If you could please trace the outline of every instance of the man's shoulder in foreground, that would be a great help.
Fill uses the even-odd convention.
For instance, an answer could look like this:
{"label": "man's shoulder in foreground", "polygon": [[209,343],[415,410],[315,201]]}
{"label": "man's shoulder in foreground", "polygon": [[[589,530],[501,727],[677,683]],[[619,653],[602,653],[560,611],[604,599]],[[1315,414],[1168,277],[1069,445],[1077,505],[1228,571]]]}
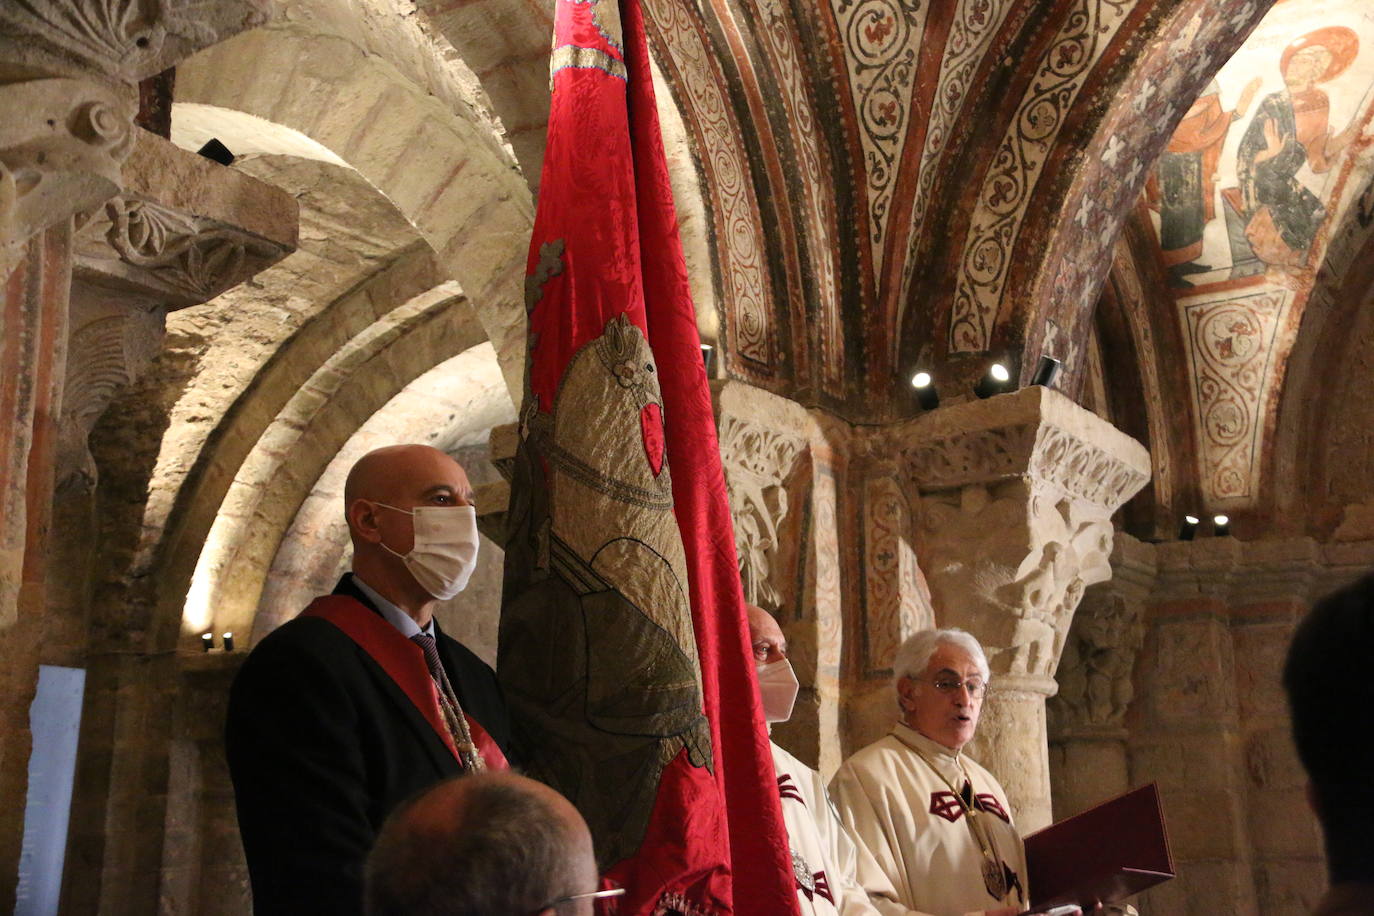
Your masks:
{"label": "man's shoulder in foreground", "polygon": [[1345,882],[1331,886],[1310,916],[1369,916],[1374,913],[1374,882]]}

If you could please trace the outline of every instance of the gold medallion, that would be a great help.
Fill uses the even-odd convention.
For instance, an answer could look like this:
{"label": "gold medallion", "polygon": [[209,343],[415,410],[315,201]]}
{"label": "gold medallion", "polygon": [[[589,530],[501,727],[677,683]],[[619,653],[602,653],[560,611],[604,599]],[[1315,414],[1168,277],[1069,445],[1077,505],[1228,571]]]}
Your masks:
{"label": "gold medallion", "polygon": [[985,885],[990,895],[999,900],[1004,899],[1008,891],[1006,869],[1000,861],[992,857],[985,856],[982,869]]}

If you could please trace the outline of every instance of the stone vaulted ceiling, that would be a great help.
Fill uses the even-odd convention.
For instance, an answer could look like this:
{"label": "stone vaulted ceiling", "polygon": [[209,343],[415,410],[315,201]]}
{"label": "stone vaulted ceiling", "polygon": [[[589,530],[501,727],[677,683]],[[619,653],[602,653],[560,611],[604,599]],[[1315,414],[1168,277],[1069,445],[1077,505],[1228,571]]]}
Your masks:
{"label": "stone vaulted ceiling", "polygon": [[[1333,439],[1350,424],[1332,424],[1328,409],[1349,401],[1330,396],[1346,362],[1353,321],[1370,285],[1366,270],[1351,270],[1368,257],[1374,211],[1370,122],[1374,115],[1374,7],[1358,0],[1283,1],[1275,4],[1238,52],[1216,73],[1189,108],[1150,174],[1147,187],[1131,218],[1142,248],[1139,269],[1153,274],[1158,288],[1151,300],[1160,320],[1174,327],[1183,386],[1171,394],[1191,419],[1198,503],[1220,510],[1262,515],[1271,523],[1283,524],[1295,502],[1336,500],[1336,510],[1356,496],[1322,467],[1295,473],[1303,441]],[[1340,520],[1332,516],[1315,526],[1327,534]]]}
{"label": "stone vaulted ceiling", "polygon": [[850,0],[793,6],[748,0],[696,10],[669,3],[649,3],[661,57],[699,146],[718,238],[736,242],[719,264],[727,350],[737,373],[801,397],[863,414],[867,405],[884,404],[915,368],[929,368],[959,389],[993,356],[1008,356],[1027,376],[1034,365],[1021,352],[1052,351],[1076,371],[1091,309],[1111,261],[1111,245],[1173,123],[1263,12],[1261,3],[1200,4],[1088,0],[1045,2]]}
{"label": "stone vaulted ceiling", "polygon": [[[1006,360],[1025,383],[1043,352],[1064,361],[1058,385],[1150,447],[1155,480],[1126,515],[1137,534],[1164,533],[1183,509],[1211,508],[1272,518],[1312,486],[1333,494],[1326,530],[1345,524],[1340,508],[1368,497],[1304,444],[1352,419],[1338,411],[1303,409],[1322,391],[1323,366],[1346,359],[1374,363],[1340,328],[1361,306],[1367,204],[1367,93],[1374,80],[1374,24],[1355,0],[1230,0],[644,0],[680,214],[703,332],[721,346],[721,372],[858,422],[879,422],[915,413],[906,382],[917,368],[933,372],[944,398],[963,396],[992,359]],[[180,68],[176,96],[184,144],[198,145],[195,127],[232,136],[269,122],[309,140],[305,148],[264,146],[260,153],[317,158],[354,170],[398,209],[433,253],[436,270],[456,281],[493,342],[508,384],[519,387],[523,312],[518,293],[544,147],[552,5],[546,0],[306,0],[281,7],[271,23]],[[1241,146],[1284,86],[1284,71],[1311,73],[1332,136],[1304,141],[1307,160],[1291,177],[1317,200],[1310,240],[1286,253],[1277,246],[1295,189],[1269,208],[1272,231],[1247,199]],[[1280,469],[1288,490],[1267,492],[1263,480]],[[1317,115],[1304,115],[1307,133],[1320,133]],[[1286,386],[1288,363],[1304,367]]]}

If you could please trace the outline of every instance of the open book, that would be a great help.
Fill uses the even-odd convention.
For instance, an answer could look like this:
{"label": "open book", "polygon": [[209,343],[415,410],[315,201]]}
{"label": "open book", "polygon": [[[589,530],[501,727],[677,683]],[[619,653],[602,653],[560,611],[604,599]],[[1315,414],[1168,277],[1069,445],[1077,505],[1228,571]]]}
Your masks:
{"label": "open book", "polygon": [[1029,835],[1024,839],[1033,909],[1040,910],[1052,905],[1076,903],[1089,913],[1096,902],[1119,903],[1129,897],[1175,876],[1156,784],[1150,783]]}

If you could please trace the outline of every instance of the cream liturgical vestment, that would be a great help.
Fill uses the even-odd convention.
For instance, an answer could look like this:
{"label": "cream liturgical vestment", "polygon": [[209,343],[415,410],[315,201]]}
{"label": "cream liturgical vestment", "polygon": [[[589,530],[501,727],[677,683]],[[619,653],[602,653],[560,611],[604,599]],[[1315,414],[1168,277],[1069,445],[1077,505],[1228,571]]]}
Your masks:
{"label": "cream liturgical vestment", "polygon": [[[954,916],[1011,906],[1025,909],[1029,902],[1024,846],[1011,820],[1006,795],[999,783],[982,766],[899,723],[887,736],[857,752],[840,766],[829,788],[845,826],[860,847],[858,873],[860,883],[874,892],[875,902],[884,913],[903,911],[886,907],[877,888],[890,884],[900,907],[935,916]],[[1007,889],[999,897],[998,884]]]}
{"label": "cream liturgical vestment", "polygon": [[788,835],[802,916],[874,916],[877,912],[856,880],[856,847],[842,827],[818,774],[776,744],[770,742],[781,799],[781,807]]}

